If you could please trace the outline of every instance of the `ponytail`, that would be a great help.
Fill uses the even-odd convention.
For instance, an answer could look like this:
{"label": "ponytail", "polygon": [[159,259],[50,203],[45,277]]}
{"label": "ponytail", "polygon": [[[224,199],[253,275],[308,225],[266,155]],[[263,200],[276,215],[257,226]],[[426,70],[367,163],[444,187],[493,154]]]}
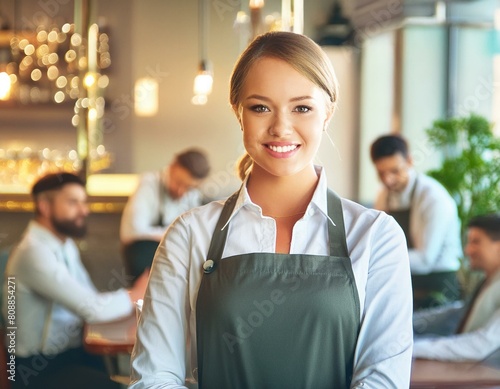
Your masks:
{"label": "ponytail", "polygon": [[237,163],[236,166],[237,171],[239,178],[243,181],[250,171],[253,164],[253,161],[249,154],[245,152],[240,158]]}

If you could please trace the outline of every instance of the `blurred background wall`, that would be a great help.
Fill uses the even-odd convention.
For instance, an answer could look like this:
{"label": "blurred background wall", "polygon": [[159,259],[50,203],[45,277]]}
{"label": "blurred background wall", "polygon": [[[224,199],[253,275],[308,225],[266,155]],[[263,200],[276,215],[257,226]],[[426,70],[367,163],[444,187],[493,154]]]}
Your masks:
{"label": "blurred background wall", "polygon": [[[317,162],[326,166],[330,185],[342,195],[367,204],[373,200],[377,179],[368,157],[368,145],[379,134],[394,131],[408,136],[420,155],[418,169],[425,170],[440,160],[439,153],[429,151],[425,143],[425,129],[440,117],[476,111],[492,119],[498,118],[498,71],[494,66],[497,50],[498,30],[494,30],[494,18],[500,5],[494,0],[458,1],[349,1],[316,0],[304,2],[304,33],[322,44],[336,68],[341,88],[339,106],[319,154]],[[194,0],[104,0],[95,2],[96,20],[101,30],[108,34],[112,64],[105,72],[109,77],[104,118],[102,122],[102,143],[111,158],[111,163],[101,174],[138,173],[163,167],[182,147],[197,146],[207,149],[213,164],[213,173],[203,189],[212,198],[223,197],[236,188],[239,182],[233,174],[234,162],[242,154],[241,132],[228,103],[228,82],[233,64],[249,40],[249,26],[236,23],[238,12],[248,12],[248,2],[236,0],[208,0],[207,54],[212,64],[214,77],[213,90],[205,105],[192,105],[193,81],[199,65],[199,2]],[[28,147],[32,150],[50,149],[66,154],[77,147],[75,129],[71,122],[73,105],[63,104],[0,106],[0,153],[19,152]],[[75,7],[82,2],[66,0],[1,0],[0,13],[10,28],[20,30],[61,25],[74,19]],[[134,113],[134,86],[143,77],[154,78],[158,87],[158,113],[143,118]],[[346,45],[329,38],[342,33],[335,31],[335,16],[347,18],[355,35]],[[266,0],[263,10],[264,16],[280,13],[282,1]]]}

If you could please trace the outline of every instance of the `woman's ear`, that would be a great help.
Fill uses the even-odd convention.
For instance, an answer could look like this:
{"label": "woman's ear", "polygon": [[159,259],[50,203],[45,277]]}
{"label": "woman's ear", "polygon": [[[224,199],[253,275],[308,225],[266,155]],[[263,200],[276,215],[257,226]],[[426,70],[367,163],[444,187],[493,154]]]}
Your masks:
{"label": "woman's ear", "polygon": [[243,106],[240,104],[234,104],[230,107],[233,108],[234,113],[238,119],[239,121],[241,117],[241,113],[243,112]]}
{"label": "woman's ear", "polygon": [[333,106],[327,113],[327,114],[326,118],[324,122],[324,131],[326,131],[333,116],[334,110]]}
{"label": "woman's ear", "polygon": [[242,123],[241,116],[242,106],[240,105],[232,105],[232,108],[235,115],[237,119],[241,129],[242,129]]}

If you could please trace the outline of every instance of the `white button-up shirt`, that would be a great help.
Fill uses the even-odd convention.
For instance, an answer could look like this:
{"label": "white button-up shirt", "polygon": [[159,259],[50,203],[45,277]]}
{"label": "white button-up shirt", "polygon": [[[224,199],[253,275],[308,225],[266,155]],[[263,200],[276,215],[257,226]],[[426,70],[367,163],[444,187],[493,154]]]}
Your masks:
{"label": "white button-up shirt", "polygon": [[[347,242],[360,301],[360,316],[361,326],[355,354],[352,388],[359,387],[401,389],[409,386],[412,345],[412,297],[408,256],[404,234],[394,219],[381,212],[367,209],[351,201],[343,199],[342,203]],[[217,201],[192,210],[179,217],[168,230],[155,256],[137,334],[138,338],[132,357],[132,388],[184,388],[185,382],[193,380],[192,372],[196,369],[196,299],[210,242],[224,203]],[[244,183],[228,225],[228,236],[222,257],[255,252],[275,252],[276,226],[274,219],[262,215],[261,208],[251,201]],[[321,171],[319,182],[304,217],[294,225],[290,253],[303,253],[317,255],[329,255],[328,223],[336,220],[329,221],[327,210],[327,188],[326,175]],[[215,360],[213,368],[218,368]]]}
{"label": "white button-up shirt", "polygon": [[120,227],[120,238],[122,242],[126,244],[138,240],[155,240],[159,242],[169,224],[181,214],[197,206],[201,205],[201,193],[195,189],[190,190],[184,194],[181,198],[177,199],[172,198],[165,189],[162,177],[164,173],[156,172],[148,172],[141,175],[138,185],[135,191],[128,200],[123,212]]}
{"label": "white button-up shirt", "polygon": [[473,332],[465,333],[450,336],[431,338],[419,338],[415,339],[414,350],[414,357],[419,358],[458,362],[469,361],[481,361],[485,359],[494,352],[500,350],[500,308],[482,327]]}
{"label": "white button-up shirt", "polygon": [[[11,284],[4,282],[2,310],[6,328],[17,326],[16,347],[16,356],[27,357],[41,353],[48,355],[58,354],[68,349],[81,345],[83,321],[97,322],[114,320],[131,314],[134,308],[125,289],[102,293],[97,291],[81,261],[78,249],[73,240],[68,238],[63,242],[47,229],[35,221],[31,221],[21,241],[11,254],[6,267],[5,280],[11,277]],[[7,297],[13,281],[15,285],[15,318],[13,323],[8,318]]]}
{"label": "white button-up shirt", "polygon": [[388,212],[393,210],[410,209],[410,233],[414,247],[409,252],[411,270],[413,274],[425,274],[442,271],[457,271],[460,266],[460,258],[463,254],[462,251],[460,231],[460,221],[458,216],[456,203],[443,186],[434,179],[423,174],[419,174],[412,168],[409,172],[409,182],[404,191],[398,194],[388,192],[386,188],[382,188],[377,197],[374,208]]}
{"label": "white button-up shirt", "polygon": [[[496,350],[500,348],[500,271],[493,275],[491,279],[481,290],[475,301],[465,324],[463,333],[450,336],[424,338],[419,337],[415,340],[414,353],[415,357],[431,359],[455,361],[479,361],[485,358]],[[432,323],[433,317],[433,313],[431,310],[428,315],[424,310],[419,318],[419,325],[425,325],[426,320]]]}

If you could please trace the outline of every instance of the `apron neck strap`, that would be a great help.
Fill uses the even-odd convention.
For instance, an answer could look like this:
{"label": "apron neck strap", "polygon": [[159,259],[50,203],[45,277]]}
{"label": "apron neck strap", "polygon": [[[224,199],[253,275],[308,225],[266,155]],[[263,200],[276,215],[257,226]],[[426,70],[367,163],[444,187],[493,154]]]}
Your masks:
{"label": "apron neck strap", "polygon": [[230,217],[233,211],[238,197],[241,190],[241,188],[228,198],[225,203],[213,234],[208,253],[206,259],[215,261],[221,259],[227,236],[229,226],[223,229]]}
{"label": "apron neck strap", "polygon": [[[329,219],[328,224],[330,255],[334,255],[340,257],[348,257],[348,253],[343,215],[341,201],[340,197],[332,190],[328,189],[327,198],[328,215],[331,220],[335,219],[335,226]],[[228,226],[224,227],[229,219],[234,209],[238,196],[242,188],[228,198],[225,203],[218,221],[212,238],[206,260],[217,261],[221,259],[227,236],[228,230]]]}
{"label": "apron neck strap", "polygon": [[[346,240],[345,227],[342,206],[340,197],[335,192],[328,188],[327,197],[328,215],[331,220],[328,220],[330,255],[340,257],[349,257]],[[335,219],[335,225],[331,222]]]}

